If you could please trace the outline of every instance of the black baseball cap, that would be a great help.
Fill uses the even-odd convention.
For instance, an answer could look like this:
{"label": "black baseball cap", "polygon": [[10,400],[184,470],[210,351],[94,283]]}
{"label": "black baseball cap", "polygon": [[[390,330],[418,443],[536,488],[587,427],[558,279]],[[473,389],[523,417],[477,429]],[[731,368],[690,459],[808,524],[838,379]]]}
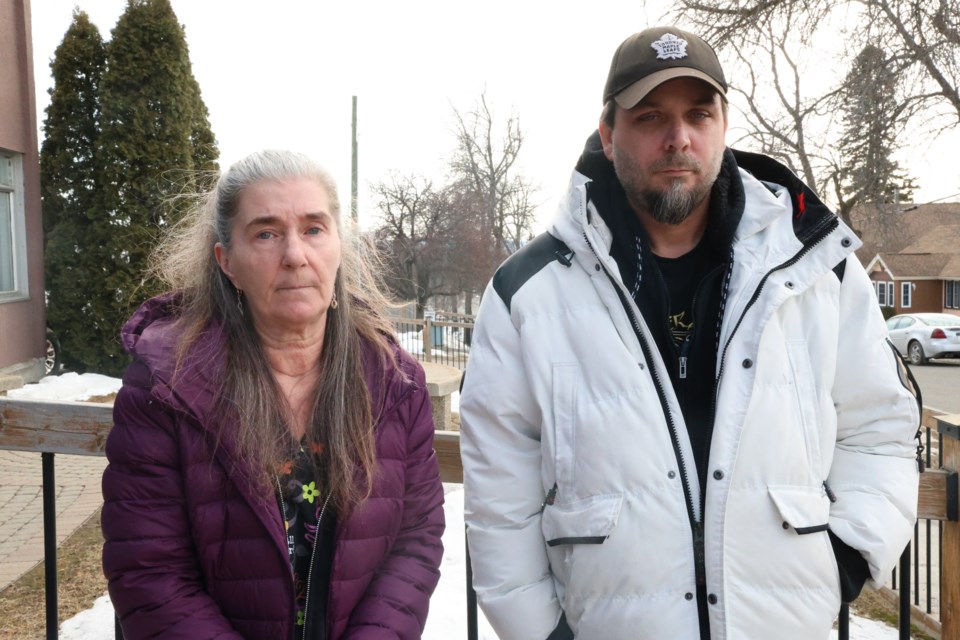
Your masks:
{"label": "black baseball cap", "polygon": [[726,95],[727,85],[721,65],[713,48],[700,37],[674,27],[655,27],[636,33],[622,42],[614,54],[603,94],[604,105],[613,98],[623,109],[631,109],[651,91],[664,82],[678,77],[693,77],[704,81],[716,88],[722,96]]}

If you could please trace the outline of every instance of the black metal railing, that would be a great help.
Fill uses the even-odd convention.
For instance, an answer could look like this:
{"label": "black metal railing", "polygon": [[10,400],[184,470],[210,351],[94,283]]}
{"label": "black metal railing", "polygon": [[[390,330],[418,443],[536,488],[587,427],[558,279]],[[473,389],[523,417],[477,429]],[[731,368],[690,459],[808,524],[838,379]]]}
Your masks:
{"label": "black metal railing", "polygon": [[[898,631],[900,639],[909,639],[911,619],[919,613],[925,614],[933,619],[940,619],[940,596],[942,583],[943,547],[943,521],[920,517],[915,524],[913,537],[891,577],[891,589],[897,593],[899,617]],[[925,468],[930,469],[943,469],[940,453],[943,447],[943,435],[930,426],[924,426],[922,430],[925,452]],[[936,536],[936,549],[934,549],[934,536]]]}
{"label": "black metal railing", "polygon": [[454,367],[461,370],[465,369],[472,337],[473,322],[468,320],[442,320],[429,318],[422,319],[397,319],[393,321],[399,343],[402,347],[420,360],[426,362],[434,362]]}
{"label": "black metal railing", "polygon": [[[58,640],[59,629],[58,614],[58,581],[57,562],[56,509],[55,454],[51,452],[41,452],[42,468],[42,496],[44,529],[43,534],[44,562],[45,627],[45,639],[50,640]],[[115,640],[123,640],[123,635],[119,620],[115,618]]]}
{"label": "black metal railing", "polygon": [[[77,403],[43,403],[3,399],[0,403],[0,449],[41,452],[42,462],[45,582],[45,637],[49,640],[58,639],[58,622],[55,453],[102,455],[106,434],[113,425],[109,407],[84,406]],[[914,544],[906,548],[892,577],[892,584],[899,601],[899,638],[910,639],[911,618],[923,614],[937,618],[944,615],[940,600],[944,556],[943,552],[944,520],[957,521],[957,473],[948,473],[952,480],[946,481],[946,512],[933,528],[933,519],[923,519],[916,524]],[[462,470],[459,466],[459,440],[439,431],[435,443],[445,481],[462,482]],[[466,596],[467,636],[469,640],[478,639],[478,611],[476,595],[472,587],[472,572],[468,548],[466,554]],[[942,468],[943,435],[937,434],[936,447],[932,447],[932,431],[928,428],[926,434],[927,462],[930,468]],[[845,606],[840,610],[839,640],[849,640],[849,609]],[[122,640],[123,635],[118,621],[115,627],[115,638]],[[955,542],[956,526],[951,536],[950,542]],[[938,548],[932,548],[935,533]],[[935,566],[939,575],[933,575]]]}

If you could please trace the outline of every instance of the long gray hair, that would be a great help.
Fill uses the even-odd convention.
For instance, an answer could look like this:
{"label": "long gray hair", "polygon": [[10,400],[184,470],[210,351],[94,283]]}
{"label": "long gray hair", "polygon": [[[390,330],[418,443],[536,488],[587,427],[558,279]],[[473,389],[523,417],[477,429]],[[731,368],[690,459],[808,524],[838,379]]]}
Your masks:
{"label": "long gray hair", "polygon": [[224,383],[218,394],[216,415],[224,417],[220,430],[229,429],[240,459],[259,473],[258,481],[270,484],[277,467],[297,452],[300,443],[291,441],[288,425],[289,408],[271,372],[251,319],[238,308],[238,292],[215,261],[213,247],[218,242],[228,248],[240,197],[246,188],[261,182],[280,182],[295,178],[313,179],[326,190],[341,239],[341,263],[333,287],[339,307],[328,311],[323,346],[319,362],[320,378],[313,394],[312,420],[307,428],[306,440],[324,446],[324,474],[332,505],[345,514],[369,495],[376,466],[374,434],[374,401],[366,384],[362,359],[362,344],[372,345],[378,355],[379,368],[397,365],[389,337],[394,331],[382,312],[390,304],[381,292],[371,264],[376,258],[369,245],[361,251],[359,235],[342,222],[335,182],[327,172],[309,158],[295,152],[270,150],[254,153],[231,166],[180,223],[170,231],[153,255],[152,272],[180,295],[180,340],[177,350],[178,367],[211,320],[222,324],[226,338],[226,367]]}

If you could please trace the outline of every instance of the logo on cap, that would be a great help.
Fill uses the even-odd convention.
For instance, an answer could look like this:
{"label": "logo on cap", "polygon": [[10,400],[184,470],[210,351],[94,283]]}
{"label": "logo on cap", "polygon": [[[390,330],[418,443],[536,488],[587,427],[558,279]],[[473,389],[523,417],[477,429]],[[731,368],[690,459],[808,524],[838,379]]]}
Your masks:
{"label": "logo on cap", "polygon": [[666,33],[659,40],[652,42],[651,47],[657,51],[657,59],[665,60],[672,59],[681,59],[687,57],[687,41],[670,33]]}

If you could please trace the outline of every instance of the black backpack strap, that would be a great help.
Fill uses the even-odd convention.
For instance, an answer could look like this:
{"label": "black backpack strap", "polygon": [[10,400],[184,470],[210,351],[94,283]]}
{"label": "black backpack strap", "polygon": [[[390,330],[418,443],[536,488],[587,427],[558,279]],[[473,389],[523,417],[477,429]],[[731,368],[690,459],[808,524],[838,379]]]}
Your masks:
{"label": "black backpack strap", "polygon": [[917,404],[921,422],[918,426],[915,437],[917,441],[916,452],[916,457],[919,471],[923,473],[925,466],[923,458],[924,447],[922,439],[922,422],[923,408],[922,395],[919,384],[913,374],[909,366],[905,361],[893,343],[887,337],[887,343],[894,355],[895,360],[897,364],[899,377],[902,385],[915,397]]}

